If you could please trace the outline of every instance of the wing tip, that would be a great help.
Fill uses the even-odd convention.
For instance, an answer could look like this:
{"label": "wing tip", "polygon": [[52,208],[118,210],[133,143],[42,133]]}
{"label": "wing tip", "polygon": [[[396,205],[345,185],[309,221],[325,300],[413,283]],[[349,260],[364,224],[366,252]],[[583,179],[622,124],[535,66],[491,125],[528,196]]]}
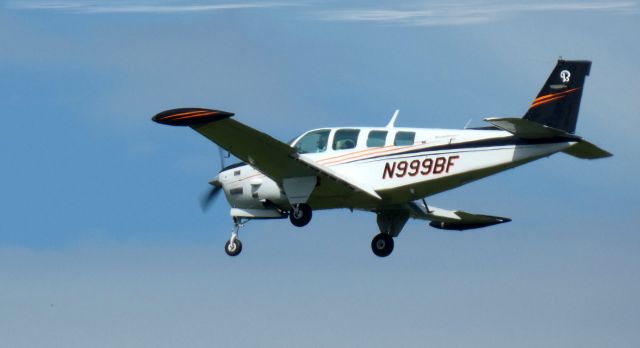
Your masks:
{"label": "wing tip", "polygon": [[[499,224],[511,222],[513,220],[509,218],[487,215],[474,215],[474,217],[483,219],[483,221],[466,222],[462,221],[441,221],[435,220],[430,222],[429,225],[435,228],[445,230],[454,230],[461,231],[480,228],[487,227]],[[459,212],[455,212],[456,215],[460,216]]]}
{"label": "wing tip", "polygon": [[200,108],[179,108],[175,109],[172,109],[161,112],[152,117],[152,120],[157,123],[175,126],[189,126],[211,122],[221,120],[233,116],[234,113],[219,110]]}

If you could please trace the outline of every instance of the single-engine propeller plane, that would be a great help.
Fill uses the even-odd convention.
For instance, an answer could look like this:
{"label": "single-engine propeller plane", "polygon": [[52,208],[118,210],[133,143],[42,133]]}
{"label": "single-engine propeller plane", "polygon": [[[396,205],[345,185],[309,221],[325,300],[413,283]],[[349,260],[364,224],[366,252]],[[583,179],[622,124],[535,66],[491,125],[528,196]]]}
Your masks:
{"label": "single-engine propeller plane", "polygon": [[571,61],[560,59],[524,117],[484,118],[491,125],[477,128],[453,129],[402,128],[394,126],[398,111],[385,127],[329,127],[307,131],[288,144],[233,119],[233,113],[205,108],[182,108],[165,111],[153,116],[153,122],[174,126],[188,126],[244,162],[223,168],[210,183],[213,187],[203,204],[207,205],[222,189],[231,207],[230,213],[234,224],[230,239],[224,247],[229,256],[237,256],[243,248],[237,234],[245,222],[251,219],[289,218],[293,225],[301,227],[310,223],[313,210],[344,208],[375,212],[380,232],[373,238],[371,245],[374,254],[381,257],[389,256],[394,247],[394,238],[398,236],[409,218],[428,220],[433,228],[449,230],[464,230],[484,227],[511,221],[507,218],[438,208],[426,203],[427,197],[559,152],[585,159],[604,158],[612,154],[574,134],[586,75],[590,73],[591,61]]}

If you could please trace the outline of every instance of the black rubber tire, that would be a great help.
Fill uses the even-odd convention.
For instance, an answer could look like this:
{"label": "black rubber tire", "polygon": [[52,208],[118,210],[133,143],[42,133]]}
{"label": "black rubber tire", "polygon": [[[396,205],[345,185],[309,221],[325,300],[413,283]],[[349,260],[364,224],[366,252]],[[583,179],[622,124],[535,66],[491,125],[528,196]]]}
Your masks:
{"label": "black rubber tire", "polygon": [[236,238],[234,243],[236,247],[232,249],[234,250],[230,250],[231,245],[231,241],[230,240],[226,242],[225,246],[225,250],[226,254],[233,257],[233,256],[237,256],[242,250],[242,244],[240,240]]}
{"label": "black rubber tire", "polygon": [[298,227],[302,227],[308,224],[312,217],[312,211],[311,207],[307,204],[300,204],[298,207],[298,215],[295,214],[293,208],[289,215],[290,220],[293,225]]}
{"label": "black rubber tire", "polygon": [[371,245],[372,250],[375,255],[381,257],[385,257],[389,256],[392,252],[394,247],[394,241],[392,237],[388,234],[380,233],[373,238]]}

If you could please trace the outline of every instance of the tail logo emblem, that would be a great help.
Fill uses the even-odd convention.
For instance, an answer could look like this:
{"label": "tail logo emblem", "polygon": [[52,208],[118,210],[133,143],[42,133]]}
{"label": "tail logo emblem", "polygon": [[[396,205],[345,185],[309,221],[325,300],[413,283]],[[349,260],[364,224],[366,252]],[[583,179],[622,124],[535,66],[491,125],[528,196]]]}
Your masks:
{"label": "tail logo emblem", "polygon": [[570,81],[571,74],[570,71],[566,70],[562,70],[560,73],[560,78],[561,78],[563,83],[566,83]]}

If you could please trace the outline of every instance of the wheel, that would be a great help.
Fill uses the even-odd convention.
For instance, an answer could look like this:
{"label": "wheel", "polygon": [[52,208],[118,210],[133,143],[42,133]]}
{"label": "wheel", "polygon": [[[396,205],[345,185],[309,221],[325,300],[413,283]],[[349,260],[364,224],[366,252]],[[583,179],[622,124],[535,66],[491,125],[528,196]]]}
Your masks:
{"label": "wheel", "polygon": [[289,215],[290,220],[293,225],[298,227],[302,227],[308,224],[312,217],[312,211],[311,207],[307,204],[299,204],[297,209],[292,209]]}
{"label": "wheel", "polygon": [[240,240],[236,238],[233,244],[231,244],[231,240],[227,241],[225,245],[225,252],[230,256],[237,256],[242,250],[242,244]]}
{"label": "wheel", "polygon": [[392,237],[388,234],[380,233],[374,237],[371,243],[372,250],[374,254],[380,257],[385,257],[391,254],[393,250],[394,246],[394,241]]}

